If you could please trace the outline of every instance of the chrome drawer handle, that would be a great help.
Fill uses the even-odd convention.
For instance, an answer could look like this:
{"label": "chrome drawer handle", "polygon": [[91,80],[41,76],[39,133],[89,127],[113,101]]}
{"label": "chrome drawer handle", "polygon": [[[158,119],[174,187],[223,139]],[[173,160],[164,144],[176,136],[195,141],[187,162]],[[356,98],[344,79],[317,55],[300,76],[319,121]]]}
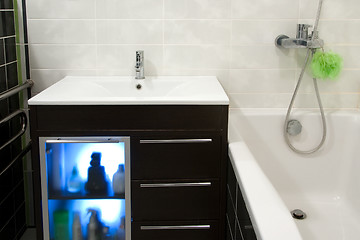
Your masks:
{"label": "chrome drawer handle", "polygon": [[210,229],[210,225],[180,225],[176,226],[141,226],[140,229],[143,230],[183,230],[200,229]]}
{"label": "chrome drawer handle", "polygon": [[166,139],[162,140],[140,140],[140,144],[153,144],[176,143],[201,143],[212,142],[212,139]]}
{"label": "chrome drawer handle", "polygon": [[163,188],[180,187],[207,187],[211,186],[211,182],[199,182],[197,183],[168,183],[150,184],[140,184],[140,187],[143,188]]}
{"label": "chrome drawer handle", "polygon": [[73,140],[61,139],[58,139],[54,140],[46,140],[46,143],[118,143],[121,141],[112,139],[104,140]]}

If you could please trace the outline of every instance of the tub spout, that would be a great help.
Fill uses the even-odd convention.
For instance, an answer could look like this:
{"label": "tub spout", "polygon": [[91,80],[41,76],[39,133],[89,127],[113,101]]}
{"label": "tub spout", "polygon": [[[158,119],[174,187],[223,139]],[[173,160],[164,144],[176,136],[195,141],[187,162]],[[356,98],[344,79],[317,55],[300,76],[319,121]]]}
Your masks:
{"label": "tub spout", "polygon": [[322,48],[324,44],[323,40],[319,39],[315,39],[313,40],[309,39],[305,39],[291,38],[285,35],[279,35],[276,39],[275,44],[276,42],[276,46],[286,48],[308,48],[313,49]]}

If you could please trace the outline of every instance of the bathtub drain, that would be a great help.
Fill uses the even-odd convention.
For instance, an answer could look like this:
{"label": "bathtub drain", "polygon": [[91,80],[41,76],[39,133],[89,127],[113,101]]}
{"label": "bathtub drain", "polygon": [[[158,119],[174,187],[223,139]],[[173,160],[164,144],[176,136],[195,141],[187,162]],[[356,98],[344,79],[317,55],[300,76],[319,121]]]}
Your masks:
{"label": "bathtub drain", "polygon": [[292,217],[296,219],[300,219],[301,220],[306,218],[306,213],[299,209],[294,209],[296,210],[292,210],[291,213]]}

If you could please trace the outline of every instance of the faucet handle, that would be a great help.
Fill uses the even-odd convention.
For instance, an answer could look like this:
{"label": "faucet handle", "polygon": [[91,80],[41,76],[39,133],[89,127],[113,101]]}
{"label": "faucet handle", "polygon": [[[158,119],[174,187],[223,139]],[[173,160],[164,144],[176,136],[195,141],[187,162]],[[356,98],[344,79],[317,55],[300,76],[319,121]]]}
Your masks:
{"label": "faucet handle", "polygon": [[136,51],[136,59],[135,70],[136,74],[135,79],[145,79],[144,72],[144,52],[143,50],[140,50]]}
{"label": "faucet handle", "polygon": [[308,32],[309,28],[313,27],[311,26],[313,25],[305,24],[297,24],[297,33],[296,38],[301,39],[308,39]]}
{"label": "faucet handle", "polygon": [[137,50],[136,53],[136,61],[135,68],[140,68],[141,65],[143,61],[144,55],[144,51],[142,50]]}
{"label": "faucet handle", "polygon": [[296,25],[303,27],[301,28],[307,29],[312,27],[312,25],[308,24],[298,24]]}
{"label": "faucet handle", "polygon": [[144,51],[142,50],[137,50],[136,53],[136,61],[138,62],[142,61],[144,55]]}
{"label": "faucet handle", "polygon": [[298,31],[308,31],[309,28],[314,27],[312,25],[308,24],[297,24],[297,27]]}

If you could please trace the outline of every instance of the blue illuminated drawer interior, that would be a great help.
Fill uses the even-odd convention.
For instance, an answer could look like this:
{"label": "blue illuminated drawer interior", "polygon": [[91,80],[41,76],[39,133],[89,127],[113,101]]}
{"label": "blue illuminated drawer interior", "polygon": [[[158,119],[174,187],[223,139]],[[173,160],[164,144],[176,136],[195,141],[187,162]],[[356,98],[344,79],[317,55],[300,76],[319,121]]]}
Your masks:
{"label": "blue illuminated drawer interior", "polygon": [[[40,154],[43,160],[41,168],[42,180],[43,210],[44,225],[48,225],[48,228],[44,228],[44,239],[75,239],[74,234],[81,234],[84,239],[88,239],[92,228],[96,229],[96,234],[113,239],[125,239],[125,234],[130,235],[130,174],[129,151],[130,137],[113,137],[49,138],[40,138]],[[90,219],[93,214],[93,220]],[[126,236],[127,240],[130,236]]]}

